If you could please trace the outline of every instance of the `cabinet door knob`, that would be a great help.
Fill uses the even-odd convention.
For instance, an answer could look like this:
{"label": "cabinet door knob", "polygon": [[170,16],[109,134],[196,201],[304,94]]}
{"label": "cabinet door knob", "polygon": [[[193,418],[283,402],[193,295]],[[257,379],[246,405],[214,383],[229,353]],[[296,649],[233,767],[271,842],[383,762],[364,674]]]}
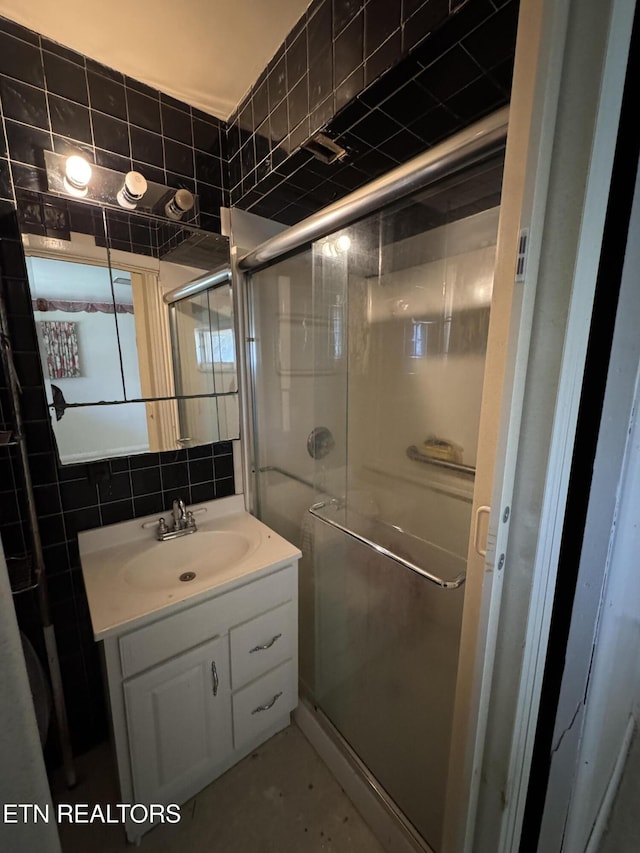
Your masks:
{"label": "cabinet door knob", "polygon": [[261,706],[259,706],[251,712],[252,715],[260,712],[266,711],[273,707],[276,702],[281,695],[282,697],[282,691],[276,694],[273,698],[271,702]]}
{"label": "cabinet door knob", "polygon": [[219,680],[216,666],[215,661],[211,661],[211,668],[213,687],[213,695],[217,696],[218,689],[219,685]]}
{"label": "cabinet door knob", "polygon": [[259,651],[268,649],[282,636],[281,632],[273,637],[270,641],[263,645],[259,645],[251,649],[250,649],[249,653],[253,653]]}

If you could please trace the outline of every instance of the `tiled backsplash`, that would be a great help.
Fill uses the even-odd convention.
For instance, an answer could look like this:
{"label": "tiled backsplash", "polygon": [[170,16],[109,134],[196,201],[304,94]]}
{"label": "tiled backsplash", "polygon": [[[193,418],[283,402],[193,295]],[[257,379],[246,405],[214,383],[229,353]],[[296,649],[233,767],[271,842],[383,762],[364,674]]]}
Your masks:
{"label": "tiled backsplash", "polygon": [[[509,101],[518,9],[517,0],[467,0],[458,4],[448,0],[314,0],[228,123],[229,180],[231,203],[255,213],[290,225],[430,147]],[[339,163],[327,166],[299,146],[320,129],[346,149],[347,157]]]}

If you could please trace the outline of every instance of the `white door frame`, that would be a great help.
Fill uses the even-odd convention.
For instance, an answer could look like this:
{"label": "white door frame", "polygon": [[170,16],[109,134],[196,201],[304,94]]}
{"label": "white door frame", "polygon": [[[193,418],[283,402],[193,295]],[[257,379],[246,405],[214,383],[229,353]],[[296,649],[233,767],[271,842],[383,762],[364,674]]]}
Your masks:
{"label": "white door frame", "polygon": [[[499,438],[487,561],[487,571],[504,554],[503,573],[493,572],[492,590],[487,596],[487,636],[484,662],[477,660],[477,731],[471,773],[464,850],[511,852],[518,850],[543,676],[585,359],[617,132],[635,0],[582,0],[571,5],[563,0],[523,0],[509,133],[522,165],[519,228],[528,230],[529,242],[521,306],[514,298],[509,345],[513,345],[513,329],[519,320],[512,374],[506,379],[501,408],[502,429]],[[502,200],[509,202],[508,168]],[[521,72],[530,74],[530,89],[518,77]]]}
{"label": "white door frame", "polygon": [[640,504],[638,469],[640,461],[639,381],[640,349],[640,292],[636,275],[640,261],[640,170],[636,175],[634,199],[630,219],[604,400],[572,611],[550,753],[549,777],[540,834],[540,849],[596,850],[624,762],[635,720],[640,682],[637,657],[638,588],[636,507]]}

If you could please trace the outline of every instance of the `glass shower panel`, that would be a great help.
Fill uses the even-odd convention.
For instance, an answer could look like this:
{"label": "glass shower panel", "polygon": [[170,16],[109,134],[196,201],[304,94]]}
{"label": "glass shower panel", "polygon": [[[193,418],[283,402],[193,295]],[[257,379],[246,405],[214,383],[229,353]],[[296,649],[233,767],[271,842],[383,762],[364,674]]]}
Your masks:
{"label": "glass shower panel", "polygon": [[314,289],[314,258],[309,249],[274,265],[252,277],[250,284],[250,298],[253,345],[255,463],[257,512],[262,520],[302,549],[303,555],[299,565],[299,601],[301,617],[299,628],[299,661],[301,690],[313,693],[315,657],[315,579],[309,549],[304,546],[312,537],[313,520],[307,508],[327,492],[327,484],[336,470],[343,471],[346,450],[345,431],[345,404],[346,360],[334,340],[337,331]]}
{"label": "glass shower panel", "polygon": [[256,479],[260,517],[300,547],[300,691],[322,712],[420,835],[438,852],[442,838],[473,490],[497,231],[502,163],[485,163],[447,179],[389,209],[385,209],[250,277],[250,298],[253,310]]}
{"label": "glass shower panel", "polygon": [[[445,590],[425,581],[421,576],[317,519],[313,529],[313,554],[316,584],[316,628],[318,639],[315,701],[360,759],[434,850],[438,850],[445,800],[447,770],[464,588]],[[414,557],[433,565],[435,549],[414,541]],[[464,570],[464,559],[443,555],[452,572]],[[396,543],[406,553],[408,545]]]}

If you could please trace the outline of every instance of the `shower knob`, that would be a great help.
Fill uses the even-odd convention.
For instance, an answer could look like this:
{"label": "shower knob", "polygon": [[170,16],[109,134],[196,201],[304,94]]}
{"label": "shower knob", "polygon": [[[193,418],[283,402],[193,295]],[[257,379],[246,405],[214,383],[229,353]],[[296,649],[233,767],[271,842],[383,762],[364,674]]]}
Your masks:
{"label": "shower knob", "polygon": [[321,459],[327,456],[336,444],[330,430],[325,427],[317,427],[312,430],[307,439],[307,450],[310,456],[315,459]]}

